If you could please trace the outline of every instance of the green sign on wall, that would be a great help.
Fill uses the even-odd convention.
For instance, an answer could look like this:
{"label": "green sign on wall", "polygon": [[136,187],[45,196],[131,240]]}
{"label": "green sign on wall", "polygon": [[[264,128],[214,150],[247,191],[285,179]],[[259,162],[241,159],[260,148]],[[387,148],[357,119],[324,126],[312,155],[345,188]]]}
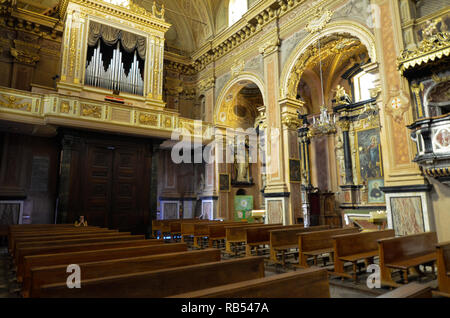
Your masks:
{"label": "green sign on wall", "polygon": [[253,196],[235,196],[234,203],[235,210],[234,215],[235,220],[238,221],[247,221],[251,223],[255,221],[251,215],[251,211],[253,210]]}

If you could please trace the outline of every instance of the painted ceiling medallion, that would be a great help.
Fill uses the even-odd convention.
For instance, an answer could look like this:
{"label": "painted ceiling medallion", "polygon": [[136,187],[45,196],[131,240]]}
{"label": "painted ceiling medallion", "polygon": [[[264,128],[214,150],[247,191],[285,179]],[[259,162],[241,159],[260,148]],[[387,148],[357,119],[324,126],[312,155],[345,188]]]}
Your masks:
{"label": "painted ceiling medallion", "polygon": [[325,26],[331,19],[333,12],[327,9],[324,13],[321,8],[316,12],[316,13],[311,21],[310,20],[306,26],[306,30],[311,33],[314,33],[322,30]]}

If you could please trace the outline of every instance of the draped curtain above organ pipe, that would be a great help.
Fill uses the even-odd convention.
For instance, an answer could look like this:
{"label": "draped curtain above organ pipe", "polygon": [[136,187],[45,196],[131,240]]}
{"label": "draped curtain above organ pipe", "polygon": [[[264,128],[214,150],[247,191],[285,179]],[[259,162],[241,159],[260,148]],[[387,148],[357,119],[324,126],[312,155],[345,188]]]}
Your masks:
{"label": "draped curtain above organ pipe", "polygon": [[91,86],[104,88],[110,90],[142,95],[143,93],[143,76],[145,64],[146,46],[146,38],[99,23],[91,21],[89,28],[85,84]]}
{"label": "draped curtain above organ pipe", "polygon": [[94,48],[101,37],[105,44],[112,46],[116,44],[120,39],[122,47],[126,52],[131,53],[136,49],[141,59],[145,61],[146,49],[146,38],[138,35],[121,30],[115,28],[110,26],[101,24],[91,20],[89,27],[88,45]]}

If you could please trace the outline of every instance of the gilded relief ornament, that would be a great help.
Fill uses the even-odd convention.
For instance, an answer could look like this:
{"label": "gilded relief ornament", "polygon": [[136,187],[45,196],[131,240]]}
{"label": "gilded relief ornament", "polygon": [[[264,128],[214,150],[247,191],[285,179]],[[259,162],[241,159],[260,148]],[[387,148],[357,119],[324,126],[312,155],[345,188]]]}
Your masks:
{"label": "gilded relief ornament", "polygon": [[11,55],[15,58],[15,61],[21,63],[34,66],[40,59],[40,56],[38,55],[25,50],[20,50],[11,47],[10,50]]}
{"label": "gilded relief ornament", "polygon": [[234,78],[238,76],[244,69],[245,65],[245,62],[242,60],[237,60],[231,67],[231,74],[232,78]]}
{"label": "gilded relief ornament", "polygon": [[101,118],[101,109],[99,106],[89,105],[84,104],[83,106],[82,104],[82,116],[89,117],[97,118]]}
{"label": "gilded relief ornament", "polygon": [[424,39],[415,50],[407,50],[403,51],[398,59],[398,67],[402,74],[406,70],[434,61],[441,58],[450,56],[450,32],[441,32],[436,34],[429,38]]}
{"label": "gilded relief ornament", "polygon": [[15,96],[2,94],[1,96],[6,102],[0,100],[0,106],[12,109],[20,110],[24,110],[28,112],[31,112],[31,103],[24,103],[22,98],[19,98]]}
{"label": "gilded relief ornament", "polygon": [[310,20],[306,26],[306,30],[311,33],[320,32],[331,19],[333,12],[329,10],[323,11],[324,10],[320,7],[316,12],[313,18],[313,19]]}
{"label": "gilded relief ornament", "polygon": [[280,45],[281,44],[280,39],[276,38],[276,39],[271,40],[264,43],[259,49],[260,54],[267,55],[268,55],[276,50],[277,50]]}
{"label": "gilded relief ornament", "polygon": [[140,123],[146,125],[154,126],[158,126],[158,116],[153,114],[140,114],[139,119]]}

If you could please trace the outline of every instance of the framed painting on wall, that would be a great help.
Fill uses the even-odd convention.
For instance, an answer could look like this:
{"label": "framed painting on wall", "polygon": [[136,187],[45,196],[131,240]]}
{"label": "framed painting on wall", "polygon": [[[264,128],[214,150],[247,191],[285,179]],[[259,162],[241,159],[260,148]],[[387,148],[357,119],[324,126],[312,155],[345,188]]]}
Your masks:
{"label": "framed painting on wall", "polygon": [[357,158],[356,162],[358,179],[360,184],[371,179],[381,179],[383,176],[383,172],[381,150],[381,145],[379,128],[371,128],[373,129],[357,130],[356,133],[356,138],[355,142],[357,149]]}
{"label": "framed painting on wall", "polygon": [[384,186],[384,179],[369,179],[368,182],[368,203],[385,203],[385,196],[383,192],[382,192],[380,188]]}
{"label": "framed painting on wall", "polygon": [[231,185],[230,174],[226,173],[227,174],[219,174],[219,191],[222,192],[230,192],[231,188]]}
{"label": "framed painting on wall", "polygon": [[289,159],[289,170],[290,182],[293,183],[300,183],[301,181],[301,171],[300,160],[298,159]]}

